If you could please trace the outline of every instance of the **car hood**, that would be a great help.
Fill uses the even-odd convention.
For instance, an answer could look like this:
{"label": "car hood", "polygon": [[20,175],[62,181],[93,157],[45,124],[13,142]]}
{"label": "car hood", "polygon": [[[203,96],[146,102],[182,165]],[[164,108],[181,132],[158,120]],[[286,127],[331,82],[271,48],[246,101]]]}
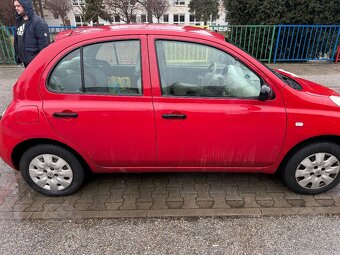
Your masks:
{"label": "car hood", "polygon": [[286,71],[282,69],[278,69],[274,71],[276,71],[279,73],[292,79],[298,83],[302,86],[302,91],[307,93],[316,95],[320,96],[330,96],[332,95],[339,96],[339,94],[331,89],[325,86],[319,84],[302,78],[297,75]]}

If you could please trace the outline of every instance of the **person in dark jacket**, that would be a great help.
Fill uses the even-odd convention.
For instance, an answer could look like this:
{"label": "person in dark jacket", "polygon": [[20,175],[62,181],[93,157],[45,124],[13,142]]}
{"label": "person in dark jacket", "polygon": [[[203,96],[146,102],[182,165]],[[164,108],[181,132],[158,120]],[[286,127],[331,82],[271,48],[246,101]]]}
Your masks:
{"label": "person in dark jacket", "polygon": [[14,38],[15,58],[17,65],[23,63],[26,68],[32,60],[36,57],[41,50],[49,45],[50,39],[48,26],[46,22],[40,17],[35,14],[32,4],[32,0],[13,0],[14,7],[17,13],[16,18],[16,32]]}

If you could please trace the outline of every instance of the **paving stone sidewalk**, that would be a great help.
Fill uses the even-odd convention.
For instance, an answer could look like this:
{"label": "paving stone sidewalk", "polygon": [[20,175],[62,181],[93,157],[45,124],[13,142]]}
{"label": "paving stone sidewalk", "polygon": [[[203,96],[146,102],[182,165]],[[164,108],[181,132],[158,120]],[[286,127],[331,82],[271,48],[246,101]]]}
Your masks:
{"label": "paving stone sidewalk", "polygon": [[[141,174],[116,174],[92,175],[80,191],[73,195],[65,197],[47,197],[39,194],[28,187],[19,174],[8,167],[0,159],[0,219],[49,219],[84,218],[148,217],[222,216],[243,216],[317,214],[340,214],[340,185],[327,193],[313,196],[299,195],[290,191],[286,187],[275,175],[253,174],[207,173],[163,173]],[[340,92],[340,65],[328,64],[296,65],[281,64],[272,66],[285,69],[310,78],[324,79],[327,85]],[[18,68],[8,67],[5,71],[0,65],[0,81],[7,74]]]}

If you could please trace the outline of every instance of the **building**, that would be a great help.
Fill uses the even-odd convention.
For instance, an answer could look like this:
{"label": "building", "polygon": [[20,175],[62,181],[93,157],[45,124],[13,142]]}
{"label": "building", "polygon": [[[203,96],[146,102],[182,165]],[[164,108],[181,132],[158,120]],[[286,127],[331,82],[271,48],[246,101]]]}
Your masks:
{"label": "building", "polygon": [[[188,6],[191,0],[169,0],[171,4],[168,10],[160,19],[160,23],[176,24],[185,25],[203,25],[203,22],[199,22],[195,20],[194,15],[190,14]],[[80,6],[84,4],[84,0],[69,0],[72,1],[72,11],[68,13],[67,25],[74,26],[83,26],[84,22],[81,17],[80,12]],[[61,19],[56,15],[55,15],[45,8],[44,17],[49,26],[63,26]],[[226,25],[225,18],[225,10],[223,5],[223,1],[220,1],[219,18],[215,20],[208,22],[208,25]],[[139,23],[147,23],[147,16],[146,12],[143,8],[139,8],[136,12],[133,21]],[[124,23],[120,18],[116,16],[111,23],[105,20],[99,19],[99,24],[103,25],[114,24],[119,24]],[[153,22],[157,24],[157,19],[153,16]]]}

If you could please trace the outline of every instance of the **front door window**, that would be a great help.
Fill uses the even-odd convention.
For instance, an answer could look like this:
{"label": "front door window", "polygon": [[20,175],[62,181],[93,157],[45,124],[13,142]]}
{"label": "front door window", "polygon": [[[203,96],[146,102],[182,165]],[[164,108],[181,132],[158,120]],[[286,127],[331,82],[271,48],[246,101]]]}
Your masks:
{"label": "front door window", "polygon": [[253,71],[230,55],[216,48],[204,45],[186,42],[170,41],[162,41],[160,40],[156,42],[161,83],[163,95],[167,96],[204,97],[221,97],[244,98],[255,98],[259,96],[261,85],[261,80]]}

